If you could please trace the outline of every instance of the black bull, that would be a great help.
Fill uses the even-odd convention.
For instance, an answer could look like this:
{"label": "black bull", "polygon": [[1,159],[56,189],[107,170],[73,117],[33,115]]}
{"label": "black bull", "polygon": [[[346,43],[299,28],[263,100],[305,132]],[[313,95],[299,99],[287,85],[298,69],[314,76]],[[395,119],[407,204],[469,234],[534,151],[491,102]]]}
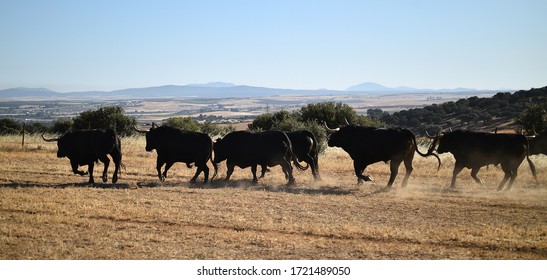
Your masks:
{"label": "black bull", "polygon": [[[315,180],[319,180],[320,178],[319,174],[318,157],[319,151],[318,144],[317,140],[315,136],[312,132],[305,130],[298,131],[285,132],[291,142],[293,152],[297,160],[306,162],[311,169],[312,174]],[[262,170],[260,178],[264,177],[264,175],[267,170],[266,166],[262,166]]]}
{"label": "black bull", "polygon": [[[51,142],[56,141],[58,148],[57,156],[60,158],[65,157],[69,158],[73,172],[83,176],[89,174],[89,183],[92,184],[94,183],[93,175],[94,163],[99,160],[104,163],[104,170],[102,176],[103,182],[107,182],[107,170],[109,166],[110,160],[107,156],[109,154],[116,165],[112,179],[112,183],[116,183],[118,179],[119,168],[122,163],[121,140],[114,131],[110,130],[79,130],[65,133],[61,138],[51,139],[46,139],[42,133],[42,138],[46,141]],[[84,166],[88,164],[88,172],[78,170],[78,166]]]}
{"label": "black bull", "polygon": [[[194,163],[197,168],[195,175],[191,178],[190,182],[194,183],[202,171],[204,174],[204,183],[208,182],[209,174],[209,168],[206,162],[212,159],[213,144],[211,139],[207,134],[196,132],[182,130],[167,126],[156,127],[154,124],[151,129],[147,131],[135,129],[140,132],[146,134],[146,151],[150,152],[155,149],[157,153],[157,159],[156,168],[160,181],[164,181],[167,176],[167,172],[175,162],[184,162],[190,169]],[[213,163],[215,170],[213,177],[217,174],[217,166]],[[161,169],[165,163],[165,168],[162,174]]]}
{"label": "black bull", "polygon": [[440,160],[437,155],[431,153],[423,154],[418,150],[414,134],[410,130],[400,128],[390,129],[356,126],[350,125],[335,129],[330,129],[325,125],[330,134],[328,144],[331,147],[340,147],[349,154],[354,163],[354,170],[358,180],[358,184],[361,184],[363,180],[368,181],[372,180],[371,176],[365,176],[362,174],[368,165],[382,161],[386,162],[390,160],[390,167],[391,175],[386,187],[391,187],[398,173],[398,169],[401,163],[405,163],[406,173],[402,183],[402,188],[407,185],[409,176],[413,170],[412,163],[415,152],[424,157],[433,156],[437,158],[440,168]]}
{"label": "black bull", "polygon": [[496,134],[458,130],[441,135],[436,136],[429,150],[431,153],[435,148],[438,143],[437,153],[444,153],[448,152],[452,153],[455,159],[455,164],[451,184],[451,188],[455,187],[456,181],[456,176],[461,172],[464,167],[472,169],[471,175],[477,183],[482,184],[482,180],[476,176],[482,166],[492,164],[496,165],[500,164],[505,174],[497,189],[502,190],[506,182],[510,179],[507,189],[510,189],[516,178],[518,169],[524,158],[528,161],[532,173],[537,181],[535,167],[529,157],[529,146],[528,141],[525,136],[514,134]]}
{"label": "black bull", "polygon": [[291,160],[295,158],[294,163],[300,170],[306,170],[298,162],[293,154],[291,142],[285,133],[278,131],[268,131],[253,133],[245,131],[236,131],[226,135],[225,137],[217,140],[214,144],[214,163],[217,164],[225,160],[227,163],[227,171],[226,182],[230,178],[236,165],[242,168],[251,167],[254,184],[258,181],[256,174],[257,166],[273,166],[280,165],[288,180],[288,184],[294,184],[295,180],[292,173]]}

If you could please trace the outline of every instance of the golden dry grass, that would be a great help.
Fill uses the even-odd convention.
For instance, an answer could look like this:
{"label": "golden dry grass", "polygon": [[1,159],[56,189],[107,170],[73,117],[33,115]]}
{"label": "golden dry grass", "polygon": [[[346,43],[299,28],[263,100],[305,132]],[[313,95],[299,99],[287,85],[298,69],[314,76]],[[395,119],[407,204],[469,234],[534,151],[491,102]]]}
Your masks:
{"label": "golden dry grass", "polygon": [[[496,188],[503,175],[497,167],[483,168],[479,174],[486,184],[477,186],[466,169],[459,175],[457,191],[447,190],[454,161],[450,155],[442,155],[443,167],[437,173],[435,159],[415,156],[414,171],[407,188],[400,187],[404,170],[403,166],[392,190],[386,191],[384,187],[389,177],[388,166],[383,163],[373,164],[367,170],[376,180],[357,187],[350,159],[344,151],[330,148],[320,159],[322,181],[314,182],[310,172],[295,171],[297,186],[288,187],[279,167],[274,167],[258,185],[250,185],[250,169],[235,169],[232,182],[190,185],[188,181],[196,170],[179,163],[174,165],[166,182],[160,183],[156,176],[155,165],[156,153],[145,153],[143,137],[122,139],[125,169],[117,185],[106,184],[86,185],[87,178],[72,174],[67,158],[57,159],[55,143],[45,143],[37,137],[27,138],[27,145],[22,148],[18,137],[0,137],[0,259],[547,259],[547,160],[543,157],[533,157],[539,174],[539,183],[535,184],[526,161],[521,166],[519,175],[512,191],[497,192]],[[98,182],[102,164],[94,171]],[[225,177],[225,168],[222,164],[219,176]]]}

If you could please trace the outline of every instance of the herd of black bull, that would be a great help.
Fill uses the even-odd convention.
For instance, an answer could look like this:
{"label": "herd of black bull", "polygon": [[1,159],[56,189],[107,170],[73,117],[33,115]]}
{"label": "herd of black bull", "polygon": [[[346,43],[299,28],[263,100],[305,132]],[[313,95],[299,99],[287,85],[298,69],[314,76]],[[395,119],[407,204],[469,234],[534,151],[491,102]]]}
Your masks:
{"label": "herd of black bull", "polygon": [[[407,185],[408,179],[413,169],[412,163],[415,152],[424,157],[436,157],[440,168],[441,162],[436,153],[451,152],[456,160],[450,187],[455,187],[457,174],[465,167],[472,169],[471,176],[479,183],[483,182],[476,176],[482,166],[491,164],[500,165],[505,174],[497,189],[502,190],[505,184],[509,179],[508,189],[512,186],[517,176],[517,170],[525,157],[535,178],[535,167],[528,155],[547,153],[547,132],[531,137],[514,134],[499,134],[475,132],[460,130],[436,135],[427,153],[423,153],[418,150],[414,134],[410,130],[399,128],[390,129],[349,125],[334,129],[325,126],[329,135],[328,146],[339,147],[346,151],[353,160],[354,170],[360,185],[363,180],[370,181],[373,177],[362,174],[368,165],[381,161],[390,162],[391,175],[386,187],[391,187],[397,175],[400,164],[404,162],[406,173],[402,183],[403,187]],[[197,170],[190,182],[194,183],[200,174],[204,172],[204,182],[209,181],[209,169],[206,163],[210,160],[215,170],[211,180],[216,176],[219,164],[226,159],[227,173],[225,180],[229,179],[236,166],[243,168],[251,167],[253,182],[257,182],[257,167],[261,166],[261,177],[263,177],[268,167],[280,165],[290,185],[296,181],[292,173],[291,161],[299,170],[305,170],[310,166],[314,179],[319,180],[317,139],[310,131],[287,132],[275,131],[254,132],[238,131],[230,133],[214,142],[207,134],[182,130],[166,126],[159,127],[153,124],[152,128],[146,131],[136,130],[146,135],[146,151],[157,150],[157,162],[156,167],[159,179],[164,182],[168,171],[175,162],[184,162],[190,169],[195,163]],[[69,157],[74,174],[89,175],[89,183],[93,183],[93,164],[99,160],[104,163],[103,182],[107,182],[107,171],[110,161],[106,155],[110,155],[115,164],[115,169],[112,182],[117,183],[119,168],[123,165],[120,139],[113,130],[82,130],[69,132],[57,139],[47,139],[41,135],[45,141],[57,141],[58,147],[57,157]],[[77,167],[88,165],[88,172],[79,171]],[[307,162],[307,167],[300,165],[300,161]]]}

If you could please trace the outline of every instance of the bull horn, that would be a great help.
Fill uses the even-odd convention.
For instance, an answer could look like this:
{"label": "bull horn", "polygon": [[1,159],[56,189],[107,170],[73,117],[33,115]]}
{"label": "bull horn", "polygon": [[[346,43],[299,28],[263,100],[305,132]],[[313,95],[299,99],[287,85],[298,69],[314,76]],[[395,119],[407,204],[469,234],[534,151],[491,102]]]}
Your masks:
{"label": "bull horn", "polygon": [[332,129],[328,127],[325,121],[323,123],[325,127],[327,130],[327,132],[332,133],[336,132],[340,130],[340,128]]}
{"label": "bull horn", "polygon": [[146,133],[150,131],[148,130],[141,130],[136,127],[138,126],[134,126],[134,130],[140,133]]}
{"label": "bull horn", "polygon": [[43,140],[47,142],[52,142],[59,141],[59,138],[50,139],[46,139],[44,136],[45,133],[41,133],[43,134],[41,135]]}
{"label": "bull horn", "polygon": [[344,116],[344,120],[346,124],[346,125],[350,125],[350,124],[346,118]]}
{"label": "bull horn", "polygon": [[159,126],[154,122],[152,122],[152,128],[156,128]]}

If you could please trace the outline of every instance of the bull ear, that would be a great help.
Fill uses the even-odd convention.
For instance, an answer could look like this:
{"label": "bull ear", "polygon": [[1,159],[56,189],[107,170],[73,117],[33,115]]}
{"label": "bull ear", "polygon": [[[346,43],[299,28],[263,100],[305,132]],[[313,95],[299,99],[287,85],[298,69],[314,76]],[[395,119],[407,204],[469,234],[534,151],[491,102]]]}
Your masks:
{"label": "bull ear", "polygon": [[52,142],[59,141],[59,138],[50,139],[46,139],[44,136],[45,132],[44,134],[43,132],[41,136],[44,141],[48,142]]}

